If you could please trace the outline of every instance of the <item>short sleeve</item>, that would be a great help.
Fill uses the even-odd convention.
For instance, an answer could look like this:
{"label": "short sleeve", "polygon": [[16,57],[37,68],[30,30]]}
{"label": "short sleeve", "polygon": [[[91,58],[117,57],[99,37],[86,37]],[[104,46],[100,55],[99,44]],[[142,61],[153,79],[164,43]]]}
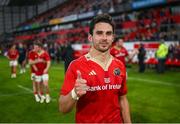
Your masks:
{"label": "short sleeve", "polygon": [[17,56],[19,56],[19,52],[20,51],[16,50]]}
{"label": "short sleeve", "polygon": [[33,53],[34,52],[29,52],[28,56],[28,60],[34,60]]}
{"label": "short sleeve", "polygon": [[125,48],[125,56],[128,56],[129,54],[127,50]]}
{"label": "short sleeve", "polygon": [[119,94],[120,94],[120,96],[127,94],[127,81],[126,83],[127,80],[126,69],[124,65],[121,65],[122,69],[122,76],[123,78],[122,83]]}
{"label": "short sleeve", "polygon": [[48,53],[46,51],[45,54],[45,59],[46,61],[50,61],[50,57]]}
{"label": "short sleeve", "polygon": [[28,53],[28,61],[31,57],[31,53],[32,52]]}
{"label": "short sleeve", "polygon": [[76,76],[73,70],[73,63],[71,63],[68,68],[66,72],[64,82],[61,89],[60,94],[63,95],[67,95],[73,88],[75,84]]}
{"label": "short sleeve", "polygon": [[123,81],[120,91],[120,96],[127,94],[127,86],[126,79],[123,79]]}

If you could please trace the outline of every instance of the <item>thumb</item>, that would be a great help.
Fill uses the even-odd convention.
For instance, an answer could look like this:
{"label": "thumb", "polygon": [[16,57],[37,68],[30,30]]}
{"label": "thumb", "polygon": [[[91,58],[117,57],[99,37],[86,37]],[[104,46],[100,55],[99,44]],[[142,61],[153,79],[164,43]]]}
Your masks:
{"label": "thumb", "polygon": [[81,73],[78,69],[77,72],[77,79],[81,79],[82,77],[81,78]]}

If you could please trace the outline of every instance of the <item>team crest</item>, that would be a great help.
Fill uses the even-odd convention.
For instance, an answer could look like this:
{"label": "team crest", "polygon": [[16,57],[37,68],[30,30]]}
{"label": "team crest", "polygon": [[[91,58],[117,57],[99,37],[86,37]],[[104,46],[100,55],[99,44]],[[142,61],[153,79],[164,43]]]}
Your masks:
{"label": "team crest", "polygon": [[120,72],[121,73],[119,68],[115,68],[114,71],[114,75],[118,76],[119,74],[120,76]]}
{"label": "team crest", "polygon": [[104,78],[104,82],[106,83],[110,83],[110,78]]}

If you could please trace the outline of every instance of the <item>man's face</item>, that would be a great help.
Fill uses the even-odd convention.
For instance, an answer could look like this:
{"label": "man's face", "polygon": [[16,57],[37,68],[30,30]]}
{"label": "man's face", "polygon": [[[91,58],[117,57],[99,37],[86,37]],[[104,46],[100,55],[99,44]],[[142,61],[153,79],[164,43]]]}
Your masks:
{"label": "man's face", "polygon": [[34,45],[34,49],[37,53],[38,52],[41,50],[40,46],[36,45]]}
{"label": "man's face", "polygon": [[117,46],[119,47],[123,47],[123,43],[124,43],[123,39],[119,39],[117,42]]}
{"label": "man's face", "polygon": [[16,49],[16,45],[14,45],[13,44],[12,49]]}
{"label": "man's face", "polygon": [[20,42],[19,47],[19,48],[23,48],[23,46]]}
{"label": "man's face", "polygon": [[105,52],[108,51],[111,46],[112,43],[114,38],[113,29],[111,25],[107,23],[101,22],[99,23],[97,23],[94,28],[93,33],[93,35],[89,35],[89,40],[93,42],[93,47],[97,50],[101,52]]}

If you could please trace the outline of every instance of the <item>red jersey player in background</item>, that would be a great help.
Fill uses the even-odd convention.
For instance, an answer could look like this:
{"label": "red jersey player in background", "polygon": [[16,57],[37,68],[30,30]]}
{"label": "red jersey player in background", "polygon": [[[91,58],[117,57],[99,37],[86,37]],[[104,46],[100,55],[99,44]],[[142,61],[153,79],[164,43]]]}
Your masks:
{"label": "red jersey player in background", "polygon": [[63,86],[60,93],[59,104],[59,110],[64,113],[70,112],[76,104],[76,122],[79,123],[113,123],[131,123],[128,101],[126,95],[127,91],[126,80],[126,70],[124,64],[120,61],[112,56],[110,53],[110,48],[114,39],[114,24],[110,15],[105,14],[101,14],[103,15],[99,15],[92,20],[90,24],[90,33],[87,38],[92,42],[92,46],[89,53],[71,62],[66,73]]}
{"label": "red jersey player in background", "polygon": [[17,49],[16,50],[16,46],[17,45],[13,44],[8,51],[7,56],[7,57],[9,60],[9,64],[11,68],[11,78],[16,78],[16,71],[18,63],[17,61],[19,56],[19,53]]}
{"label": "red jersey player in background", "polygon": [[36,82],[35,79],[35,70],[37,70],[37,68],[33,65],[35,64],[41,61],[42,60],[36,60],[35,62],[35,58],[36,54],[34,48],[33,49],[29,51],[28,55],[28,59],[31,69],[31,78],[33,86],[33,90],[36,102],[40,102],[40,98],[38,94],[40,94],[40,93],[39,86],[40,88],[39,83]]}
{"label": "red jersey player in background", "polygon": [[132,54],[128,54],[128,52],[124,46],[123,47],[124,40],[120,37],[118,37],[115,44],[111,49],[110,51],[111,55],[112,55],[118,59],[122,62],[123,62],[124,65],[126,65],[126,60],[125,60],[127,56],[128,60],[129,61],[133,58],[136,53],[137,55],[137,50],[134,50]]}
{"label": "red jersey player in background", "polygon": [[[38,83],[39,83],[40,89],[40,100],[41,98],[40,102],[43,103],[45,99],[47,104],[48,103],[50,102],[49,88],[48,83],[49,77],[48,72],[50,65],[50,57],[48,53],[43,49],[41,43],[35,43],[34,46],[33,55],[29,57],[30,59],[29,63],[31,64],[29,65],[32,65],[33,70],[35,74],[35,82]],[[35,98],[37,102],[39,101],[37,97],[36,96],[35,94]],[[44,89],[46,92],[46,96],[44,96]],[[38,87],[36,84],[34,87],[38,88]],[[35,91],[37,91],[36,89]]]}

